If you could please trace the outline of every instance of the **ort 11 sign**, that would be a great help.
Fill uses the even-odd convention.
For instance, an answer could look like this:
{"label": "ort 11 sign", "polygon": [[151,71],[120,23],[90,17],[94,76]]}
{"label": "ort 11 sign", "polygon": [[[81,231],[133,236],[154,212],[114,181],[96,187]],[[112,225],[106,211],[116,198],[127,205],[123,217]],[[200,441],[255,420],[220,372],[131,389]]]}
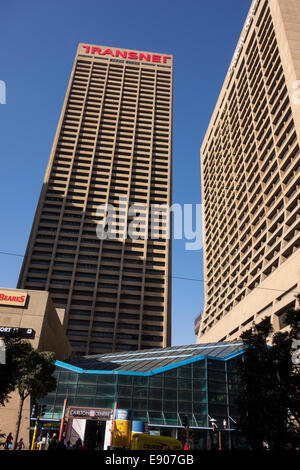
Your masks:
{"label": "ort 11 sign", "polygon": [[30,339],[34,339],[35,335],[35,331],[33,329],[29,328],[7,327],[9,326],[0,326],[0,338],[7,337],[16,337]]}

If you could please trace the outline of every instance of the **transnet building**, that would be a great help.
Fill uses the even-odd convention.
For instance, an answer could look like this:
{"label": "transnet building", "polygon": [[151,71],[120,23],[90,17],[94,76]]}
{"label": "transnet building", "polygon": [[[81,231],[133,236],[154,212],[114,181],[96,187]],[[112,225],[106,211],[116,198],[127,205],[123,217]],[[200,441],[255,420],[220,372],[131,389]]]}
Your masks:
{"label": "transnet building", "polygon": [[[67,333],[73,352],[81,354],[163,347],[170,345],[170,244],[163,213],[154,216],[154,227],[149,225],[150,207],[171,204],[172,87],[173,59],[169,54],[153,53],[84,44],[79,44],[40,197],[19,281],[19,287],[49,291],[56,307],[66,309]],[[103,224],[107,203],[115,209],[113,227],[108,237],[100,239],[98,230]],[[140,221],[136,239],[128,235],[129,226],[137,216]]]}
{"label": "transnet building", "polygon": [[[47,395],[41,403],[46,405],[46,413],[41,422],[43,434],[48,430],[58,431],[64,402],[67,398],[66,417],[87,418],[86,423],[80,427],[82,439],[95,445],[96,434],[102,437],[96,445],[103,449],[105,422],[112,413],[114,403],[118,409],[131,410],[133,419],[147,423],[148,432],[175,437],[184,442],[185,434],[183,425],[185,416],[192,431],[192,449],[204,449],[219,448],[219,433],[213,432],[211,419],[214,419],[218,430],[222,431],[221,441],[223,449],[242,448],[244,444],[240,433],[236,431],[238,420],[238,413],[236,399],[239,388],[239,375],[237,364],[243,353],[243,343],[237,342],[194,345],[121,353],[114,353],[76,358],[68,363],[57,361],[56,370],[57,387],[55,391]],[[97,426],[92,419],[99,416]]]}

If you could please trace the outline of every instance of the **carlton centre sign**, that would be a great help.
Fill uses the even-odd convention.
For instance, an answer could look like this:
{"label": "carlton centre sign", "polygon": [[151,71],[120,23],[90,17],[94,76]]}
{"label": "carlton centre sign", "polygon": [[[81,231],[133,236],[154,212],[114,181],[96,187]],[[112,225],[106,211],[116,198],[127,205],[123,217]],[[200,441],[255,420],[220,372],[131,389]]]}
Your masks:
{"label": "carlton centre sign", "polygon": [[28,294],[22,292],[16,291],[8,291],[1,289],[0,290],[0,305],[4,305],[18,307],[24,307],[26,303],[28,295]]}
{"label": "carlton centre sign", "polygon": [[167,56],[159,54],[155,54],[145,53],[138,51],[133,51],[121,49],[109,48],[104,47],[80,44],[79,47],[79,53],[89,54],[99,56],[104,56],[117,58],[124,59],[137,60],[143,62],[155,63],[159,63],[168,65],[172,59],[172,56]]}
{"label": "carlton centre sign", "polygon": [[70,418],[93,419],[100,420],[98,419],[106,420],[110,420],[112,417],[113,409],[97,408],[73,407],[69,407],[68,412],[68,417]]}

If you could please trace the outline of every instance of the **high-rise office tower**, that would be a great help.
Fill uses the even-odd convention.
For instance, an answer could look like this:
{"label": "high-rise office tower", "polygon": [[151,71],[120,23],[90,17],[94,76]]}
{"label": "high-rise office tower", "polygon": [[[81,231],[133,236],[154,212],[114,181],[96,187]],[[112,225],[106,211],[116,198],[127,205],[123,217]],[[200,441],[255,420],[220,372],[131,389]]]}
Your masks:
{"label": "high-rise office tower", "polygon": [[270,315],[275,332],[286,326],[284,315],[287,307],[296,305],[295,293],[300,292],[300,222],[299,218],[300,198],[300,54],[300,0],[254,0],[250,9],[201,148],[202,193],[204,208],[204,252],[205,306],[198,338],[199,342],[234,340],[254,322],[259,323],[261,319]]}
{"label": "high-rise office tower", "polygon": [[[150,205],[171,205],[172,86],[173,58],[169,55],[79,44],[43,185],[18,285],[23,288],[49,290],[56,307],[67,309],[67,334],[74,352],[81,354],[92,354],[107,351],[170,346],[170,241],[166,234],[163,211],[152,218],[157,222],[155,231],[148,223]],[[103,208],[108,203],[115,208],[115,225],[108,238],[99,237],[98,227],[106,212]],[[127,236],[127,230],[136,220],[139,216],[139,228],[140,238]]]}

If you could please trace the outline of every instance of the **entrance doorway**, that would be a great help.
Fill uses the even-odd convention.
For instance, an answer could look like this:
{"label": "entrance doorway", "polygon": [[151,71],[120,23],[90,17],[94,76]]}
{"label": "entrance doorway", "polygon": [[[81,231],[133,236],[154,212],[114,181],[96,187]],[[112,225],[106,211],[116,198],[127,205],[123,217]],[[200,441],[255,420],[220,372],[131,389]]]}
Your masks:
{"label": "entrance doorway", "polygon": [[84,439],[84,445],[87,450],[102,450],[104,446],[104,442],[106,425],[106,421],[94,420],[87,420],[86,425]]}

